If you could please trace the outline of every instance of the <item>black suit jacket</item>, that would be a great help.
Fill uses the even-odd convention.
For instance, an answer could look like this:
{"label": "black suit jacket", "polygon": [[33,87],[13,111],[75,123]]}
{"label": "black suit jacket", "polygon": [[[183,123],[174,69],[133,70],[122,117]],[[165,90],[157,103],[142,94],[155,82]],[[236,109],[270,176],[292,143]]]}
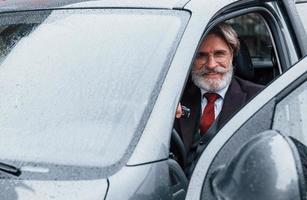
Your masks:
{"label": "black suit jacket", "polygon": [[[229,87],[225,95],[223,104],[222,109],[217,119],[205,135],[206,137],[207,133],[212,138],[219,129],[243,106],[263,88],[263,86],[241,79],[237,77],[233,77]],[[191,109],[191,116],[187,119],[183,119],[181,118],[175,122],[175,127],[181,136],[185,145],[185,146],[188,153],[194,141],[194,135],[199,133],[199,124],[201,113],[201,94],[200,89],[190,82],[181,99],[181,104]]]}

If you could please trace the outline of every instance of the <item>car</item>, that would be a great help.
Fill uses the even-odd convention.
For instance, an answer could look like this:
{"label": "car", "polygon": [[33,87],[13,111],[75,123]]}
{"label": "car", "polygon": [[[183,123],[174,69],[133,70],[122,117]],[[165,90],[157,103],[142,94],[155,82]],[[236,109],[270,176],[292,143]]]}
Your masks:
{"label": "car", "polygon": [[[307,30],[307,18],[305,12],[307,1],[269,0],[226,0],[222,1],[208,0],[84,0],[48,0],[44,1],[24,0],[5,0],[0,2],[0,135],[0,198],[6,200],[77,199],[134,199],[214,199],[214,195],[210,196],[212,172],[222,165],[228,166],[232,157],[240,154],[235,153],[257,134],[271,129],[272,113],[282,118],[283,114],[273,110],[276,97],[281,100],[306,80]],[[238,76],[267,86],[264,90],[235,115],[205,147],[189,182],[184,173],[185,150],[180,137],[173,129],[175,112],[188,80],[195,53],[203,37],[217,24],[226,21],[237,30],[241,43],[241,57],[236,58]],[[242,140],[237,135],[243,127],[248,134]],[[231,152],[227,159],[218,158],[225,152]],[[278,119],[282,130],[286,130],[283,119]],[[236,143],[234,150],[228,141]],[[306,108],[306,102],[301,107]]]}

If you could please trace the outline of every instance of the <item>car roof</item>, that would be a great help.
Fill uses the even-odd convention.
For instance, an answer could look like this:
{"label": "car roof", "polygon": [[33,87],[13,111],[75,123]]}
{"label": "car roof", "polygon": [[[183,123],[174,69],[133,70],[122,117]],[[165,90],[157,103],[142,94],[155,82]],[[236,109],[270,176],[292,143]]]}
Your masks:
{"label": "car roof", "polygon": [[165,9],[182,8],[186,3],[191,0],[2,0],[0,3],[0,12],[14,11],[31,10],[49,9],[64,8],[97,8],[101,7],[110,8],[156,8],[154,9],[160,8]]}

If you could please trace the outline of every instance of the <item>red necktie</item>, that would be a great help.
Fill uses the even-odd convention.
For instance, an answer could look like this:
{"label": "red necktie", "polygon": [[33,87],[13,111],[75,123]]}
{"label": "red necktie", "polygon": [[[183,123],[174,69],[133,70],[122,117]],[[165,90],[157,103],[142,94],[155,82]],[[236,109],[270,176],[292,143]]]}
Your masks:
{"label": "red necktie", "polygon": [[205,134],[214,121],[215,119],[214,105],[216,100],[220,97],[218,94],[214,93],[205,93],[204,96],[207,100],[207,104],[202,114],[200,122],[200,129],[201,135]]}

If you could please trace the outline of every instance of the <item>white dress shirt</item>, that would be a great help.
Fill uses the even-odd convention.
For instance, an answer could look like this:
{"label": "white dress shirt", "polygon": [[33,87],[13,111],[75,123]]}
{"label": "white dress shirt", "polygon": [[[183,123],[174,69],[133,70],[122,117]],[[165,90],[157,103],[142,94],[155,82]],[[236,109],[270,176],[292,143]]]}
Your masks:
{"label": "white dress shirt", "polygon": [[[215,102],[214,108],[215,110],[215,120],[221,111],[224,100],[225,95],[228,89],[229,85],[223,89],[219,91],[215,92],[216,93],[220,95],[220,99],[219,97]],[[201,112],[202,114],[205,107],[207,104],[207,100],[204,96],[204,94],[208,92],[208,91],[201,89],[201,99],[202,97],[201,102]]]}

